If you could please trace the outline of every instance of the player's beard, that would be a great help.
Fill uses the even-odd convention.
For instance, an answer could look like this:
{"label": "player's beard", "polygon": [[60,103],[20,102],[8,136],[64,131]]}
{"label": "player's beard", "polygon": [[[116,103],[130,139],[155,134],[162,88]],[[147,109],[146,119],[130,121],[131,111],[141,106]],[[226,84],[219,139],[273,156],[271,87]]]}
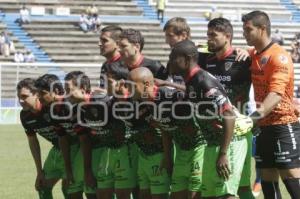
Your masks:
{"label": "player's beard", "polygon": [[217,46],[215,45],[212,46],[208,44],[208,51],[211,52],[216,53],[220,51],[224,48],[227,43],[228,42],[224,42],[224,44],[222,45]]}

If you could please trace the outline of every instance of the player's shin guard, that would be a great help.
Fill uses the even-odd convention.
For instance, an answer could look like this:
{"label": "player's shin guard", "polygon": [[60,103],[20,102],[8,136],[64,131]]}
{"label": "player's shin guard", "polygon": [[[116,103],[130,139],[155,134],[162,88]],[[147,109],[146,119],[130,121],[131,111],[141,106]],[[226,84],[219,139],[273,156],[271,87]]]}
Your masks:
{"label": "player's shin guard", "polygon": [[264,196],[265,199],[282,199],[281,194],[279,187],[279,186],[278,182],[263,181],[263,180],[261,181],[262,187],[262,188]]}
{"label": "player's shin guard", "polygon": [[292,199],[299,199],[300,197],[300,178],[295,178],[291,179],[287,179],[283,180],[284,183]]}
{"label": "player's shin guard", "polygon": [[38,191],[39,195],[39,199],[53,199],[52,190],[52,188],[48,188],[49,187],[45,188],[42,188],[42,189]]}
{"label": "player's shin guard", "polygon": [[68,195],[67,188],[66,187],[62,187],[62,191],[64,198],[64,199],[68,199],[69,198]]}
{"label": "player's shin guard", "polygon": [[247,190],[239,192],[239,194],[238,194],[240,199],[255,199],[255,197],[253,195],[251,190]]}

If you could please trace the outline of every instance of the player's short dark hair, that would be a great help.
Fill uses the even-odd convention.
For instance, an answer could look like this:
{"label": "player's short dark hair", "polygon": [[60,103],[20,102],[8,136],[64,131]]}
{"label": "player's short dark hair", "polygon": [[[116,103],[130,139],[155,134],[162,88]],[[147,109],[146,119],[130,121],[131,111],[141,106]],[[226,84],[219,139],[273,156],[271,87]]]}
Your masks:
{"label": "player's short dark hair", "polygon": [[183,34],[183,32],[186,32],[189,38],[191,33],[190,28],[185,18],[177,17],[171,18],[173,19],[168,20],[163,29],[164,33],[167,29],[172,28],[173,28],[173,30],[174,34],[179,35]]}
{"label": "player's short dark hair", "polygon": [[269,17],[265,12],[261,11],[253,11],[249,13],[242,16],[242,22],[245,22],[252,21],[253,25],[260,28],[264,26],[266,27],[267,35],[270,36],[271,34],[271,23]]}
{"label": "player's short dark hair", "polygon": [[177,56],[183,56],[189,59],[197,62],[198,58],[198,54],[199,54],[196,46],[193,41],[188,40],[184,40],[175,44],[171,52],[172,55]]}
{"label": "player's short dark hair", "polygon": [[116,65],[112,64],[108,69],[107,73],[113,76],[113,79],[118,80],[125,79],[123,80],[127,79],[129,72],[128,67]]}
{"label": "player's short dark hair", "polygon": [[40,91],[42,90],[46,90],[46,91],[50,92],[54,91],[55,93],[60,95],[64,94],[64,91],[63,86],[57,75],[51,74],[45,74],[37,79],[35,83],[36,88]]}
{"label": "player's short dark hair", "polygon": [[30,90],[31,93],[35,93],[39,91],[38,90],[35,86],[35,79],[30,78],[26,78],[18,82],[17,87],[16,86],[17,90],[21,90],[23,88],[28,88],[26,89]]}
{"label": "player's short dark hair", "polygon": [[224,32],[222,33],[230,34],[231,36],[230,42],[232,41],[233,35],[233,29],[232,25],[229,20],[225,18],[219,17],[220,18],[215,18],[210,21],[209,20],[208,27],[208,28],[212,28],[219,32]]}
{"label": "player's short dark hair", "polygon": [[129,43],[135,44],[139,44],[140,46],[140,53],[143,49],[144,45],[144,38],[139,30],[131,29],[132,28],[128,29],[124,29],[121,34],[120,37],[120,39],[127,39]]}
{"label": "player's short dark hair", "polygon": [[64,81],[73,81],[71,82],[75,85],[74,86],[81,88],[79,89],[83,89],[88,93],[92,92],[91,91],[91,86],[89,77],[83,72],[81,71],[72,71],[67,74],[64,79],[66,80]]}
{"label": "player's short dark hair", "polygon": [[111,33],[111,37],[114,41],[118,41],[120,38],[120,36],[123,30],[122,28],[116,25],[109,25],[105,27],[100,31],[103,32],[109,32]]}

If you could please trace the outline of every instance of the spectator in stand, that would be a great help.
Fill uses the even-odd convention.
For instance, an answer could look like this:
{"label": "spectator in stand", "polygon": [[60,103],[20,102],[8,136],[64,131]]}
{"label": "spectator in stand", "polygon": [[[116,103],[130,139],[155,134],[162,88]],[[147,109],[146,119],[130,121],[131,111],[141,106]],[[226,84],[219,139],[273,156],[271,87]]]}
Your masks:
{"label": "spectator in stand", "polygon": [[24,58],[24,62],[28,63],[32,63],[35,62],[35,57],[33,53],[29,50],[27,50],[25,55]]}
{"label": "spectator in stand", "polygon": [[299,43],[295,43],[297,44],[292,44],[292,49],[291,56],[294,63],[299,63],[300,61],[299,45]]}
{"label": "spectator in stand", "polygon": [[6,31],[5,31],[1,33],[0,40],[0,48],[1,54],[5,56],[6,57],[8,57],[10,54],[10,47],[11,41]]}
{"label": "spectator in stand", "polygon": [[86,9],[86,13],[90,16],[93,16],[94,14],[98,14],[98,9],[94,4],[90,6]]}
{"label": "spectator in stand", "polygon": [[[166,4],[165,0],[157,0],[156,4],[157,10],[157,17],[158,21],[160,19],[162,23],[164,20],[164,12]],[[160,17],[161,14],[161,19]]]}
{"label": "spectator in stand", "polygon": [[79,28],[80,26],[81,30],[85,32],[85,33],[89,31],[91,28],[92,23],[89,17],[84,13],[82,13],[80,17],[79,24]]}
{"label": "spectator in stand", "polygon": [[220,12],[218,12],[217,7],[218,6],[211,6],[211,11],[206,12],[204,13],[204,17],[209,21],[215,18],[217,18],[222,17],[222,13]]}
{"label": "spectator in stand", "polygon": [[98,15],[99,14],[94,14],[91,19],[91,26],[90,30],[96,32],[100,32],[101,28],[100,30],[101,26],[101,21]]}
{"label": "spectator in stand", "polygon": [[22,53],[19,51],[17,51],[14,56],[14,62],[19,63],[20,63],[24,62],[24,58],[23,53]]}
{"label": "spectator in stand", "polygon": [[284,39],[283,34],[278,30],[280,29],[276,29],[274,34],[272,36],[272,41],[279,44],[279,45],[283,45],[284,43]]}
{"label": "spectator in stand", "polygon": [[19,21],[20,25],[24,24],[28,24],[30,21],[30,15],[28,10],[24,4],[20,10],[20,17]]}
{"label": "spectator in stand", "polygon": [[298,32],[295,36],[295,37],[291,44],[292,51],[291,52],[291,56],[294,63],[299,63],[300,61],[300,35]]}

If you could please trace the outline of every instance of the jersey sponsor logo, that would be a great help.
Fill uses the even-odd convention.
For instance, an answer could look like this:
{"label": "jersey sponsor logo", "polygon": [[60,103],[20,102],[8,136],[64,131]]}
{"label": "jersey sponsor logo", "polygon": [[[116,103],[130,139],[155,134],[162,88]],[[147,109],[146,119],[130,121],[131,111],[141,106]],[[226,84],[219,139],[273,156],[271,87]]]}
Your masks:
{"label": "jersey sponsor logo", "polygon": [[92,128],[91,133],[91,134],[95,136],[100,135],[107,135],[111,132],[109,130],[101,127],[96,127],[98,128]]}
{"label": "jersey sponsor logo", "polygon": [[279,59],[282,64],[287,64],[288,62],[288,57],[284,55],[279,55]]}
{"label": "jersey sponsor logo", "polygon": [[227,71],[232,67],[233,63],[234,62],[226,62],[224,66],[225,66],[225,71]]}
{"label": "jersey sponsor logo", "polygon": [[226,81],[230,82],[231,80],[231,76],[227,76],[218,75],[214,76],[220,81],[222,82],[223,80],[223,82]]}
{"label": "jersey sponsor logo", "polygon": [[268,61],[270,57],[264,56],[260,59],[260,64],[263,65],[267,64]]}
{"label": "jersey sponsor logo", "polygon": [[208,64],[207,63],[206,68],[211,68],[216,67],[216,64]]}
{"label": "jersey sponsor logo", "polygon": [[54,130],[55,129],[51,126],[47,127],[46,127],[35,129],[37,133],[44,137],[46,137],[50,139],[56,138],[58,137]]}

